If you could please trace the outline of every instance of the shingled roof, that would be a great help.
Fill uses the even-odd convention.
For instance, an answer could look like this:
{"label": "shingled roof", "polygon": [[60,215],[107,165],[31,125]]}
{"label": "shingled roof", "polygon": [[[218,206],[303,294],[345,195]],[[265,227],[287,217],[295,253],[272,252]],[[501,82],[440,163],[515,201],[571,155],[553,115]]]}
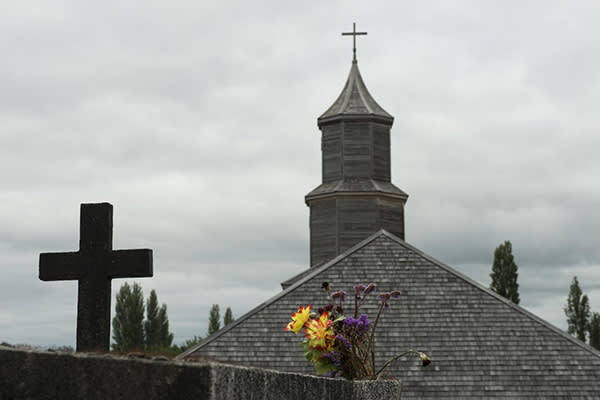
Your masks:
{"label": "shingled roof", "polygon": [[333,193],[352,193],[362,195],[376,193],[405,200],[408,198],[408,194],[403,191],[390,182],[380,181],[368,178],[363,178],[351,177],[331,182],[325,182],[323,183],[306,195],[305,200],[309,200],[318,198],[324,195],[330,195]]}
{"label": "shingled roof", "polygon": [[[415,359],[397,361],[388,371],[403,382],[403,398],[557,398],[598,398],[600,394],[600,353],[531,313],[507,300],[386,231],[381,230],[322,266],[308,270],[287,288],[179,357],[184,358],[205,357],[245,365],[304,373],[315,372],[302,356],[299,344],[301,338],[283,330],[291,314],[298,306],[310,303],[317,308],[328,301],[321,287],[322,281],[330,282],[335,288],[348,290],[357,283],[376,282],[380,291],[399,289],[405,293],[385,312],[377,331],[376,359],[379,364],[402,351],[411,348],[427,352],[434,362],[424,369]],[[371,317],[375,311],[376,302],[375,298],[364,309]]]}
{"label": "shingled roof", "polygon": [[371,95],[366,87],[359,70],[357,62],[353,61],[346,83],[341,93],[335,101],[318,119],[318,124],[332,121],[340,117],[363,117],[368,116],[392,123],[394,118],[378,104]]}

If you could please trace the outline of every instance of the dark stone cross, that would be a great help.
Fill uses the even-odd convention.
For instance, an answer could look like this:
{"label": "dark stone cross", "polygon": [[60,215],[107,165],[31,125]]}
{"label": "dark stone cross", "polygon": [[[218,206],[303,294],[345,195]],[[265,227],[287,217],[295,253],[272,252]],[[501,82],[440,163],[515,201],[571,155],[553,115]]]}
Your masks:
{"label": "dark stone cross", "polygon": [[367,35],[367,32],[356,32],[356,24],[354,21],[353,26],[353,31],[351,32],[343,32],[342,35],[352,35],[353,37],[353,63],[357,63],[356,54],[356,36],[361,35]]}
{"label": "dark stone cross", "polygon": [[67,280],[78,280],[77,351],[108,351],[110,342],[111,280],[116,278],[139,277],[151,277],[153,273],[152,250],[148,249],[122,250],[112,250],[113,206],[108,203],[81,204],[80,215],[80,235],[79,252],[40,253],[39,278],[44,281]]}

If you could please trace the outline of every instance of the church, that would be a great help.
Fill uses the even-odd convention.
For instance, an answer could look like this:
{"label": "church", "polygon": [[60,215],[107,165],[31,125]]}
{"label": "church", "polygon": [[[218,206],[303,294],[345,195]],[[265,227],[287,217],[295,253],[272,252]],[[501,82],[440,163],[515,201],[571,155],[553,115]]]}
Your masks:
{"label": "church", "polygon": [[[323,306],[329,302],[321,284],[328,282],[337,289],[350,290],[356,284],[376,282],[378,291],[402,290],[403,294],[384,312],[377,328],[375,352],[376,365],[380,366],[387,360],[409,349],[417,349],[431,356],[432,363],[425,368],[414,358],[398,359],[386,371],[402,381],[402,398],[435,399],[466,398],[600,398],[600,352],[572,337],[561,330],[411,245],[405,241],[404,208],[409,196],[391,182],[390,135],[394,118],[379,105],[367,89],[358,67],[355,44],[354,55],[346,84],[337,99],[317,120],[321,135],[322,163],[322,183],[304,197],[310,212],[310,267],[282,283],[282,291],[197,345],[180,355],[180,359],[202,358],[275,370],[314,374],[314,368],[302,355],[299,336],[283,331],[292,313],[301,305],[312,304],[314,308]],[[375,299],[361,309],[371,317],[376,312],[378,305]]]}

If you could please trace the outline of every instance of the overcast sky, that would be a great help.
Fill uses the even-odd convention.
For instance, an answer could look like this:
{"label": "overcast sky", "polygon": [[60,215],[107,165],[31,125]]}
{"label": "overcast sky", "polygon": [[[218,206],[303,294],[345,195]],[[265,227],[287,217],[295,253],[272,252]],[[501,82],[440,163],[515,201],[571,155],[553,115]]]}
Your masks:
{"label": "overcast sky", "polygon": [[[236,318],[280,291],[279,283],[309,267],[308,210],[302,197],[320,183],[320,133],[315,120],[338,97],[350,69],[352,41],[339,32],[351,30],[353,21],[369,34],[358,38],[358,60],[365,83],[378,103],[396,118],[392,131],[392,181],[410,195],[405,212],[407,242],[487,286],[495,246],[510,239],[519,271],[521,306],[565,330],[563,307],[572,277],[577,274],[594,310],[600,312],[600,163],[598,159],[600,116],[600,3],[593,1],[400,1],[381,3],[362,1],[297,2],[265,1],[36,1],[0,1],[0,342],[75,346],[77,282],[39,282],[38,253],[78,250],[80,203],[108,201],[114,205],[114,248],[153,248],[155,277],[138,279],[146,293],[155,288],[160,302],[166,303],[176,344],[206,332],[210,305],[231,306]],[[113,280],[113,307],[115,293],[125,280]]]}

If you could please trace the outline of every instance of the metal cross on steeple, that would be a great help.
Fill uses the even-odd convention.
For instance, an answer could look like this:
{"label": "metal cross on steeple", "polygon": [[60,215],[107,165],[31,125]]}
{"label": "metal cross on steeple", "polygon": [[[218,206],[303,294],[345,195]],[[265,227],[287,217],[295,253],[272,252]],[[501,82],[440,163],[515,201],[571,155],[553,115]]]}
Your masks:
{"label": "metal cross on steeple", "polygon": [[354,21],[353,26],[353,31],[351,32],[343,32],[342,35],[352,35],[353,37],[353,63],[357,63],[356,54],[356,36],[359,35],[367,35],[367,32],[356,32],[356,24]]}

